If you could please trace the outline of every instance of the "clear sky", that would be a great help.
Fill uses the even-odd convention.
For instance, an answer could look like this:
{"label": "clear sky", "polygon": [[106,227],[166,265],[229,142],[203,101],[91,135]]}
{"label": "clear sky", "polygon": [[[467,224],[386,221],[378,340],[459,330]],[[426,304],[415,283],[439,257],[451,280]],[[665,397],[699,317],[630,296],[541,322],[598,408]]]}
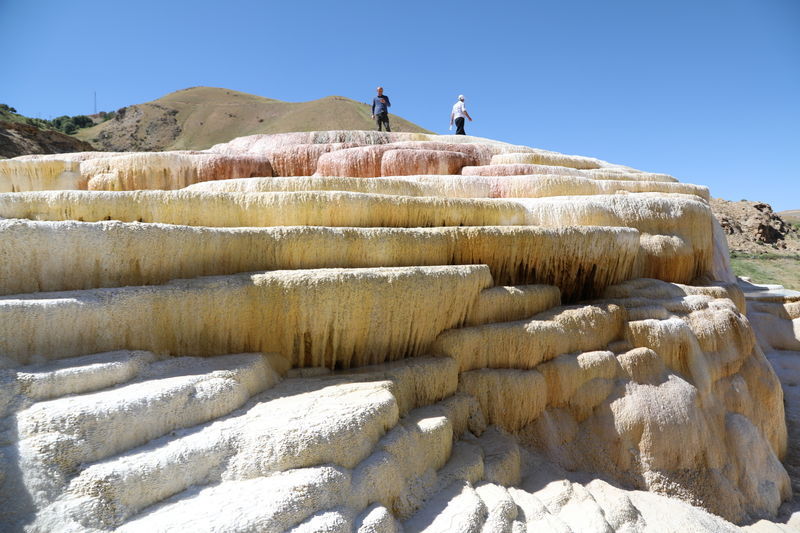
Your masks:
{"label": "clear sky", "polygon": [[466,126],[469,134],[604,159],[650,171],[671,173],[683,181],[708,185],[713,195],[731,200],[748,199],[770,202],[776,210],[800,209],[800,0],[585,0],[448,2],[444,1],[244,1],[0,0],[0,100],[26,115],[45,117],[91,113],[96,90],[98,110],[110,110],[155,99],[176,90],[199,85],[223,87],[288,101],[305,101],[336,94],[367,102],[381,83],[392,100],[392,111],[435,132],[447,133],[450,107],[461,92],[475,121]]}

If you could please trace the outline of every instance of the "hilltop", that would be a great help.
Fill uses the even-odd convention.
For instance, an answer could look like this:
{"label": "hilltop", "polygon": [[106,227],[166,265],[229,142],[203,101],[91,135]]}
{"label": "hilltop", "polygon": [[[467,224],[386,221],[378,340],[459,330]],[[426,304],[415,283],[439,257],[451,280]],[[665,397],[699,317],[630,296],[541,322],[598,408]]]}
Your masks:
{"label": "hilltop", "polygon": [[[241,136],[256,134],[324,130],[368,130],[374,128],[369,105],[340,96],[331,96],[307,102],[287,102],[221,88],[205,87],[194,87],[171,93],[154,101],[130,106],[118,110],[113,119],[76,132],[75,137],[88,142],[100,150],[110,151],[196,149],[205,149]],[[421,127],[395,115],[390,115],[392,130],[400,132],[428,132]]]}

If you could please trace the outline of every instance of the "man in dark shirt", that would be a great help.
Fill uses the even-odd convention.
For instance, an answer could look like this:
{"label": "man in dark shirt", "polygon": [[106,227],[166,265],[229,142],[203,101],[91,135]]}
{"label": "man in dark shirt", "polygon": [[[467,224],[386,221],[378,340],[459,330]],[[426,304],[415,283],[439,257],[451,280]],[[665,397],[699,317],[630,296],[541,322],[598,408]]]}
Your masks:
{"label": "man in dark shirt", "polygon": [[389,132],[391,131],[389,123],[388,113],[388,109],[391,105],[388,96],[383,94],[383,87],[377,87],[377,96],[373,99],[372,108],[372,118],[376,121],[377,129],[380,132],[382,125],[385,126],[385,131]]}

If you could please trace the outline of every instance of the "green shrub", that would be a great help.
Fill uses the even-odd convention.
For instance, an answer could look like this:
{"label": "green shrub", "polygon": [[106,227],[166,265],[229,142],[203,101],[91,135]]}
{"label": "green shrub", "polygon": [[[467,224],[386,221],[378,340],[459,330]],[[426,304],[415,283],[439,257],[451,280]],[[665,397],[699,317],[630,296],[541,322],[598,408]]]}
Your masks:
{"label": "green shrub", "polygon": [[65,124],[70,120],[70,116],[63,115],[51,120],[50,122],[53,128],[60,131],[64,131]]}
{"label": "green shrub", "polygon": [[71,122],[78,128],[86,128],[91,126],[94,124],[91,118],[85,115],[79,115],[72,117]]}

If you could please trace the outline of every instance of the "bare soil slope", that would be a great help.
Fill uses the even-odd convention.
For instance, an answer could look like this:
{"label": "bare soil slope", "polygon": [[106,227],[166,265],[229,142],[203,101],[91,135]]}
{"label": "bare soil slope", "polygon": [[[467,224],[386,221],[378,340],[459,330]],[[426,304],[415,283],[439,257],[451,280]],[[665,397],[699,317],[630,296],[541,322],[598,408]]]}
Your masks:
{"label": "bare soil slope", "polygon": [[[130,106],[120,111],[114,119],[80,131],[76,134],[77,138],[90,142],[98,149],[112,151],[187,149],[205,149],[241,136],[263,133],[326,130],[367,130],[375,128],[367,104],[339,96],[331,96],[308,102],[286,102],[220,88],[196,87],[171,93],[151,102]],[[395,115],[390,115],[393,131],[423,132],[427,130]]]}
{"label": "bare soil slope", "polygon": [[10,158],[22,155],[33,154],[46,154],[95,150],[90,144],[59,132],[51,130],[44,130],[30,125],[7,121],[0,121],[0,157]]}

